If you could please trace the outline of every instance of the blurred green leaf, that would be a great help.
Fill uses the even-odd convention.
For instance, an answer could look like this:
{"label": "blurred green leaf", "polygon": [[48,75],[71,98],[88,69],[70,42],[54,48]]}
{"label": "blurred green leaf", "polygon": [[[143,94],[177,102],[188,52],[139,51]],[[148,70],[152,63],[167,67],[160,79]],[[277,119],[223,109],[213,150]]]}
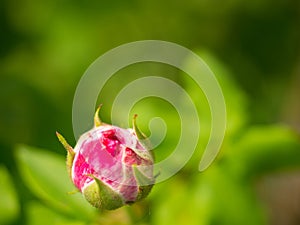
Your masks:
{"label": "blurred green leaf", "polygon": [[86,223],[78,221],[74,220],[65,217],[61,214],[52,210],[37,202],[28,202],[25,208],[28,221],[28,224],[33,225],[42,225],[40,224],[47,225],[82,225]]}
{"label": "blurred green leaf", "polygon": [[230,152],[226,157],[227,165],[234,174],[238,177],[242,177],[246,179],[250,177],[261,175],[268,172],[283,169],[291,169],[300,167],[300,139],[298,134],[297,134],[289,128],[281,125],[273,125],[271,126],[255,126],[246,131],[231,147],[232,148]]}
{"label": "blurred green leaf", "polygon": [[[212,166],[204,173],[200,173],[194,178],[196,179],[193,184],[197,187],[206,186],[209,191],[211,197],[210,202],[211,212],[208,224],[223,225],[254,225],[252,224],[261,225],[265,224],[266,219],[263,213],[263,208],[256,195],[253,184],[249,182],[247,183],[239,182],[225,170],[218,165],[216,166]],[[205,195],[205,193],[199,191],[199,195]],[[201,205],[201,202],[197,203]]]}
{"label": "blurred green leaf", "polygon": [[67,174],[65,163],[65,159],[57,154],[42,150],[26,146],[19,146],[16,153],[19,170],[24,181],[28,187],[36,196],[45,201],[45,203],[50,205],[65,214],[73,216],[74,218],[78,218],[88,220],[93,218],[96,212],[94,208],[87,203],[80,193],[72,194],[67,193],[76,189],[72,184]]}
{"label": "blurred green leaf", "polygon": [[[247,110],[248,104],[248,100],[246,95],[243,91],[233,79],[233,75],[228,68],[211,53],[208,51],[202,50],[196,52],[210,68],[214,74],[219,84],[223,94],[226,107],[226,132],[223,143],[223,147],[229,144],[245,127],[248,122],[248,115]],[[198,145],[193,156],[185,168],[192,169],[198,164],[202,156],[204,150],[208,143],[211,133],[211,120],[212,122],[210,105],[205,94],[194,80],[186,74],[182,74],[184,88],[189,94],[193,100],[198,112],[201,130]],[[197,67],[190,58],[186,58],[185,67],[192,69]],[[223,153],[227,155],[227,152]]]}
{"label": "blurred green leaf", "polygon": [[[247,111],[248,101],[247,97],[243,91],[233,79],[233,75],[230,70],[209,51],[202,50],[196,52],[204,61],[210,68],[214,74],[222,90],[224,96],[226,107],[227,120],[226,135],[232,135],[239,131],[246,123],[248,120],[248,115]],[[196,84],[189,76],[183,76],[186,89],[191,95],[197,107],[201,121],[201,126],[202,132],[210,133],[210,109],[206,97],[200,88]],[[186,67],[195,67],[198,65],[193,65],[187,57],[186,63]]]}
{"label": "blurred green leaf", "polygon": [[8,224],[14,220],[18,215],[19,211],[19,206],[16,193],[9,173],[5,167],[1,166],[0,167],[0,200],[0,224]]}
{"label": "blurred green leaf", "polygon": [[153,224],[175,224],[204,225],[208,225],[211,218],[212,208],[212,194],[211,187],[206,184],[208,183],[199,183],[195,182],[190,179],[183,179],[179,175],[169,180],[155,185],[151,194],[150,197],[155,203],[151,209]]}
{"label": "blurred green leaf", "polygon": [[228,175],[227,171],[225,171],[217,165],[213,165],[203,173],[196,173],[188,179],[179,176],[175,177],[168,181],[155,185],[150,197],[155,203],[151,209],[153,224],[173,224],[218,225],[236,225],[245,224],[250,225],[255,224],[260,225],[265,224],[265,218],[263,214],[262,207],[256,196],[252,185],[246,185],[238,182]]}

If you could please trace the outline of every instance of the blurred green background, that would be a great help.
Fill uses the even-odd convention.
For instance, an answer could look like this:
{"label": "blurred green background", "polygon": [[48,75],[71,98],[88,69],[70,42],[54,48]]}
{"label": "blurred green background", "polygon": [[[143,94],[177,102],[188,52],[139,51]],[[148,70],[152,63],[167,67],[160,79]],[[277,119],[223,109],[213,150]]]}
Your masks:
{"label": "blurred green background", "polygon": [[[0,5],[0,145],[0,224],[177,224],[234,225],[257,224],[296,225],[300,224],[300,72],[300,0],[258,0],[248,1],[236,0],[140,1],[109,1],[27,0],[15,1],[1,0]],[[163,76],[178,82],[192,96],[201,117],[204,131],[196,152],[190,161],[179,174],[164,182],[156,185],[147,200],[115,211],[100,213],[94,210],[81,198],[80,194],[68,195],[66,192],[74,190],[64,171],[64,151],[55,137],[55,130],[61,131],[71,144],[75,144],[72,128],[72,102],[76,86],[87,67],[99,56],[109,50],[122,44],[143,39],[156,39],[174,42],[193,50],[204,59],[215,73],[224,92],[228,116],[228,128],[221,152],[214,164],[203,173],[198,173],[197,166],[207,139],[210,122],[208,107],[203,94],[187,76],[176,69],[151,63],[126,68],[115,75],[100,94],[99,99],[105,105],[101,114],[105,122],[110,122],[110,111],[113,98],[125,84],[140,76],[154,75]],[[147,126],[150,117],[157,116],[164,118],[169,129],[165,140],[156,151],[158,159],[166,158],[177,140],[178,115],[167,103],[157,99],[145,99],[135,106],[133,113],[138,112],[142,128],[149,134]]]}

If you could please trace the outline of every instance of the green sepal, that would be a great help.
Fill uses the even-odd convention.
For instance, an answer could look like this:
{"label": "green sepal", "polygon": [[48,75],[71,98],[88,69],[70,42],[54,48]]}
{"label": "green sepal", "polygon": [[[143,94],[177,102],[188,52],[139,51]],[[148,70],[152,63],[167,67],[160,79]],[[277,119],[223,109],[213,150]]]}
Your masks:
{"label": "green sepal", "polygon": [[133,165],[132,167],[134,175],[136,179],[139,189],[138,194],[136,200],[137,201],[138,201],[147,197],[151,190],[154,184],[154,178],[150,178],[145,175],[140,171],[138,169],[136,165]]}
{"label": "green sepal", "polygon": [[72,195],[77,193],[81,191],[78,189],[76,189],[68,192],[67,193],[68,195]]}
{"label": "green sepal", "polygon": [[99,112],[102,106],[102,104],[100,104],[95,113],[94,118],[94,126],[97,127],[101,126],[102,124],[102,122],[99,115]]}
{"label": "green sepal", "polygon": [[[136,113],[133,117],[132,124],[133,122],[133,129],[138,139],[143,146],[148,150],[152,149],[151,148],[151,144],[149,138],[142,132],[141,131],[138,127],[136,121],[136,119],[138,115]],[[151,155],[154,159],[154,156],[152,152],[151,151]]]}
{"label": "green sepal", "polygon": [[93,206],[102,210],[106,209],[107,210],[111,210],[116,209],[124,205],[124,204],[123,200],[119,194],[114,191],[108,186],[100,180],[93,176],[93,175],[89,175],[94,179],[95,182],[93,182],[89,185],[83,189],[83,194],[87,201]]}
{"label": "green sepal", "polygon": [[147,139],[147,137],[141,132],[136,123],[136,119],[138,115],[136,114],[134,114],[132,122],[133,124],[133,128],[138,139],[141,140]]}
{"label": "green sepal", "polygon": [[56,132],[56,137],[57,135],[58,139],[63,146],[67,151],[67,157],[66,161],[67,169],[69,176],[72,177],[72,166],[75,155],[75,153],[73,149],[67,142],[65,139],[60,133]]}
{"label": "green sepal", "polygon": [[133,148],[131,149],[140,157],[145,160],[152,162],[154,161],[154,156],[152,152],[152,151],[141,150]]}

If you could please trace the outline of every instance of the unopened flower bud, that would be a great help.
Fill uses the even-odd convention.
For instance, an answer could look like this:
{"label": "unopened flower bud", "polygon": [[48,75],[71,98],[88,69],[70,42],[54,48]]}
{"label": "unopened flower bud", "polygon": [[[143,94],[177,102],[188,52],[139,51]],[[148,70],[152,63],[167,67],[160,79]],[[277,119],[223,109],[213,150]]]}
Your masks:
{"label": "unopened flower bud", "polygon": [[125,129],[115,126],[102,123],[99,117],[99,107],[95,114],[94,121],[95,127],[82,135],[73,149],[58,132],[57,134],[58,138],[68,152],[67,159],[67,168],[73,183],[82,193],[89,203],[98,208],[105,209],[115,209],[127,204],[133,203],[146,197],[149,193],[154,183],[153,170],[153,157],[149,149],[149,145],[146,138],[139,130],[136,125],[136,115],[133,119],[133,129]]}

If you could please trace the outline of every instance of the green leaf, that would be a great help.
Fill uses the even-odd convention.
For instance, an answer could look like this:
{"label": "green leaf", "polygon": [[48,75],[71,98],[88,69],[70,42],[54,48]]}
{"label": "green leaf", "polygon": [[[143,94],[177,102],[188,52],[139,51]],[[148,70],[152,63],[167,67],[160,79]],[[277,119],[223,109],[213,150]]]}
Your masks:
{"label": "green leaf", "polygon": [[36,201],[32,202],[26,203],[25,212],[28,220],[28,224],[33,225],[42,225],[40,224],[47,225],[82,225],[86,224],[85,222],[73,220],[69,218],[67,218],[61,214],[55,211]]}
{"label": "green leaf", "polygon": [[0,224],[7,224],[11,222],[18,216],[19,210],[19,206],[15,190],[9,173],[5,167],[1,166],[0,167],[0,200]]}
{"label": "green leaf", "polygon": [[82,196],[80,192],[72,195],[67,193],[75,189],[68,176],[64,158],[54,153],[23,145],[18,147],[16,153],[19,170],[24,181],[28,187],[35,195],[46,203],[65,214],[82,219],[89,219],[93,217],[95,213],[95,211]]}
{"label": "green leaf", "polygon": [[265,218],[263,214],[262,207],[256,197],[253,187],[250,183],[246,185],[238,182],[230,176],[221,168],[216,163],[203,173],[196,173],[186,178],[174,177],[167,181],[155,185],[149,199],[155,201],[155,207],[151,207],[151,221],[155,224],[171,224],[208,225],[212,224],[233,225],[239,225],[241,224],[250,225],[254,224],[259,225],[265,224]]}
{"label": "green leaf", "polygon": [[[256,195],[253,183],[248,180],[246,183],[236,181],[238,180],[221,167],[217,165],[211,167],[201,175],[199,172],[197,179],[198,183],[194,182],[196,190],[203,185],[207,186],[211,196],[210,202],[212,210],[209,224],[236,225],[254,225],[252,224],[261,225],[266,224],[266,218],[264,214],[263,207]],[[199,193],[199,195],[203,195],[204,193]],[[198,204],[202,204],[199,201]]]}
{"label": "green leaf", "polygon": [[251,128],[247,131],[244,134],[232,147],[229,151],[230,152],[226,160],[228,164],[227,165],[234,174],[238,177],[242,177],[248,179],[251,177],[278,170],[298,168],[300,167],[300,140],[299,136],[289,128],[281,125],[273,125],[271,126],[256,126]]}
{"label": "green leaf", "polygon": [[[233,74],[227,67],[227,66],[220,61],[212,54],[208,51],[204,50],[196,51],[196,52],[209,66],[212,70],[222,90],[225,99],[227,119],[226,124],[226,135],[229,136],[236,134],[248,121],[248,101],[247,96],[234,80]],[[194,101],[198,109],[199,114],[201,121],[201,133],[206,132],[210,133],[210,116],[211,112],[205,95],[202,91],[189,76],[184,76],[184,83],[185,87],[190,94]],[[192,64],[188,58],[185,66],[192,68],[198,66]]]}
{"label": "green leaf", "polygon": [[[248,121],[248,100],[246,95],[243,91],[233,79],[233,73],[212,54],[208,51],[204,50],[195,51],[209,66],[213,72],[220,86],[225,101],[226,109],[226,132],[223,143],[223,146],[234,139],[245,127]],[[211,103],[207,100],[206,94],[190,76],[184,73],[182,75],[184,88],[192,99],[197,110],[200,123],[200,135],[198,140],[198,144],[191,159],[185,168],[188,169],[193,169],[198,164],[200,159],[203,157],[203,153],[208,143],[208,141],[211,137],[212,121],[217,118],[212,118]],[[198,67],[191,58],[187,57],[185,64],[185,67],[192,70]],[[193,128],[193,121],[190,121],[191,129]],[[228,152],[222,152],[222,157]]]}
{"label": "green leaf", "polygon": [[153,224],[178,224],[201,225],[206,225],[210,224],[211,204],[211,197],[210,190],[206,187],[202,186],[197,186],[193,183],[191,183],[187,180],[180,179],[179,177],[176,177],[164,182],[157,184],[153,188],[153,193],[149,197],[149,199],[153,199],[155,203],[155,207],[151,207],[151,221],[153,221]]}

